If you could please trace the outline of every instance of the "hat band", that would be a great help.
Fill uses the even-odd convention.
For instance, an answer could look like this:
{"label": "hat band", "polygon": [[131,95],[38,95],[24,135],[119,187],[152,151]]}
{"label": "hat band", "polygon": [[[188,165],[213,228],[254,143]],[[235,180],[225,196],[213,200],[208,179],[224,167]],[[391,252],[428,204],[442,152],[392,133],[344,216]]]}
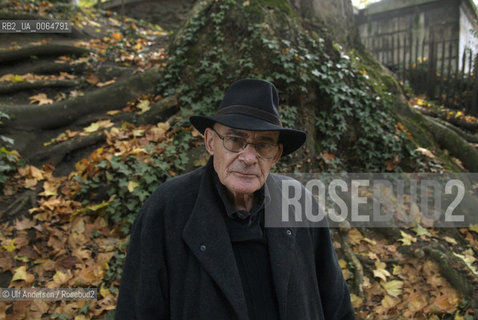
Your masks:
{"label": "hat band", "polygon": [[217,115],[236,114],[240,114],[248,116],[252,116],[266,121],[279,126],[282,126],[280,119],[276,116],[268,112],[255,108],[247,106],[239,105],[234,105],[219,109],[216,114]]}

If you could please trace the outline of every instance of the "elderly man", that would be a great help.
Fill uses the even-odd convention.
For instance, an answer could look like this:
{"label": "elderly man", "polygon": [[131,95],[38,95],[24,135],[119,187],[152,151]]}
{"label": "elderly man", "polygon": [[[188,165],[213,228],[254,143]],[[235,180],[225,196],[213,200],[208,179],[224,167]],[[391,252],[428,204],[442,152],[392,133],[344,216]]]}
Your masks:
{"label": "elderly man", "polygon": [[354,319],[347,286],[340,270],[327,228],[267,228],[264,222],[266,214],[274,214],[274,210],[266,210],[274,201],[274,196],[265,186],[267,180],[279,187],[282,177],[269,173],[281,156],[293,152],[302,145],[306,137],[304,132],[282,127],[278,111],[278,92],[271,82],[254,79],[244,79],[234,82],[226,93],[215,116],[193,116],[190,120],[199,132],[203,133],[206,150],[211,156],[206,166],[163,183],[148,199],[137,217],[132,230],[131,239],[122,279],[115,319],[201,319],[205,320],[228,319],[253,320],[282,319],[304,320],[315,319]]}

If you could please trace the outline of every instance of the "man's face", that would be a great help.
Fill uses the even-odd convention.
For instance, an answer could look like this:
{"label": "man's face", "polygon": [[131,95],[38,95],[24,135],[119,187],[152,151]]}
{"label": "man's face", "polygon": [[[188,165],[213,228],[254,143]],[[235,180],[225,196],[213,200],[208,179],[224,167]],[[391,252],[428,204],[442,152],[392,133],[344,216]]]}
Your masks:
{"label": "man's face", "polygon": [[272,166],[279,160],[282,153],[282,145],[279,145],[277,153],[272,159],[265,159],[260,157],[253,146],[249,145],[238,153],[231,152],[224,147],[223,141],[218,135],[222,137],[233,137],[242,138],[252,144],[261,143],[277,144],[279,136],[279,131],[251,131],[235,129],[216,123],[213,129],[207,128],[204,133],[204,137],[207,151],[214,156],[214,168],[221,182],[235,197],[246,194],[251,194],[260,189],[264,184]]}

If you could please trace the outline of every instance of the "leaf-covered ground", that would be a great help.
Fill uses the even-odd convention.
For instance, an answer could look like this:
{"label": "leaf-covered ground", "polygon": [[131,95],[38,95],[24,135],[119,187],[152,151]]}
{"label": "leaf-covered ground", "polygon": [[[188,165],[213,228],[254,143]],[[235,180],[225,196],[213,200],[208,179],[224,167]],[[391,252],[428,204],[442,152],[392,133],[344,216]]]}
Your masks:
{"label": "leaf-covered ground", "polygon": [[[135,124],[117,119],[122,114],[141,116],[165,99],[158,95],[150,94],[137,97],[118,109],[106,111],[101,118],[54,133],[40,142],[44,148],[85,137],[104,136],[95,146],[70,159],[60,170],[51,164],[26,165],[17,151],[10,149],[8,143],[2,144],[2,165],[10,168],[3,175],[8,174],[0,201],[0,287],[30,288],[98,288],[98,301],[42,301],[0,302],[0,319],[97,319],[107,317],[115,307],[122,265],[126,254],[129,229],[137,211],[145,199],[162,181],[204,163],[205,159],[191,154],[202,142],[183,117],[174,117],[152,124]],[[351,285],[360,275],[363,295],[353,294],[352,299],[359,319],[473,319],[472,301],[448,281],[442,270],[443,261],[453,264],[453,269],[468,278],[476,293],[478,272],[478,227],[450,230],[417,228],[398,231],[398,238],[364,229],[334,230],[334,241],[345,277]],[[129,19],[123,21],[113,13],[64,8],[60,10],[47,1],[8,1],[0,5],[1,10],[22,11],[48,16],[63,14],[79,28],[88,32],[84,39],[72,41],[77,46],[91,50],[90,54],[79,57],[60,56],[57,60],[75,64],[88,64],[87,71],[78,76],[70,73],[45,74],[8,72],[0,76],[0,88],[39,81],[79,81],[67,89],[53,90],[47,86],[27,94],[12,94],[11,104],[22,103],[37,104],[38,108],[112,84],[122,79],[106,78],[95,68],[102,63],[130,69],[126,76],[163,65],[165,32],[155,26]],[[41,38],[3,42],[7,51],[31,45],[43,45],[51,43]],[[443,248],[452,255],[434,259],[425,256],[424,251]],[[434,154],[428,149],[417,150],[434,163]],[[334,155],[324,153],[323,158],[333,161]],[[415,98],[410,104],[425,104]],[[166,102],[172,105],[176,103],[174,98]],[[407,248],[413,248],[414,252],[407,254]],[[350,252],[358,260],[350,259]]]}

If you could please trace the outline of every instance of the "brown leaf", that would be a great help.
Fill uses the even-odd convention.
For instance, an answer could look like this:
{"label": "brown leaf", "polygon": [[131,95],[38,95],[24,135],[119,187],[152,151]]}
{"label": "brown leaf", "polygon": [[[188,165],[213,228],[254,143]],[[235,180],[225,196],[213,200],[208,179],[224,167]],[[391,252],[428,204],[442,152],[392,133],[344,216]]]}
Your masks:
{"label": "brown leaf", "polygon": [[335,159],[335,155],[328,153],[322,153],[321,156],[327,164],[328,163],[329,163]]}
{"label": "brown leaf", "polygon": [[75,75],[70,74],[66,72],[60,72],[60,76],[59,74],[58,79],[62,80],[67,79],[71,79],[69,80],[75,79],[78,77]]}
{"label": "brown leaf", "polygon": [[424,292],[415,291],[417,292],[412,292],[406,299],[407,305],[407,309],[411,312],[417,312],[421,310],[427,306],[428,305],[427,296],[429,295],[422,293]]}
{"label": "brown leaf", "polygon": [[32,220],[25,218],[21,220],[19,220],[17,218],[15,225],[15,229],[19,231],[20,230],[26,230],[32,228],[36,223]]}
{"label": "brown leaf", "polygon": [[123,39],[123,35],[122,34],[117,32],[113,32],[112,34],[112,38],[115,40],[119,40],[118,41]]}
{"label": "brown leaf", "polygon": [[453,313],[460,304],[461,302],[459,295],[456,290],[455,290],[451,288],[445,288],[443,293],[438,296],[433,302],[431,307],[433,310],[433,306],[437,307],[440,311],[448,313]]}
{"label": "brown leaf", "polygon": [[87,82],[93,85],[96,85],[99,81],[98,77],[93,73],[90,73],[86,79]]}
{"label": "brown leaf", "polygon": [[34,260],[38,258],[38,255],[33,248],[29,246],[24,246],[26,247],[21,248],[17,255],[21,257],[26,257],[32,260]]}
{"label": "brown leaf", "polygon": [[96,84],[96,86],[101,88],[102,87],[110,85],[114,83],[115,83],[116,79],[114,79],[104,82],[100,82]]}
{"label": "brown leaf", "polygon": [[70,255],[64,258],[58,262],[58,265],[66,269],[73,269],[73,267],[80,261],[75,257]]}
{"label": "brown leaf", "polygon": [[29,97],[29,99],[31,104],[38,103],[38,105],[51,104],[53,103],[53,100],[48,98],[46,94],[42,93]]}

